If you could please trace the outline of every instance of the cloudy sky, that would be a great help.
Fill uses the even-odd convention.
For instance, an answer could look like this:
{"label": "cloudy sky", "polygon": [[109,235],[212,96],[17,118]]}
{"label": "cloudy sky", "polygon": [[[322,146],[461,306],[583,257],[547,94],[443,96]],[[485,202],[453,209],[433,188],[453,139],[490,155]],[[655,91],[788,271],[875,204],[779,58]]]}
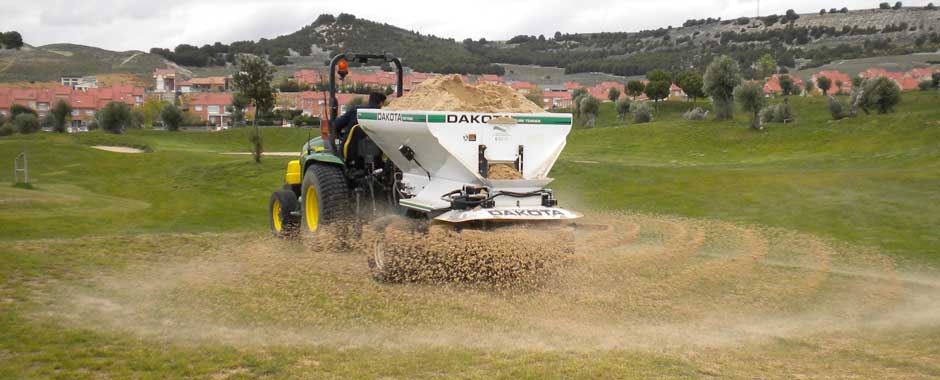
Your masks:
{"label": "cloudy sky", "polygon": [[[152,46],[172,47],[180,43],[200,44],[271,37],[292,32],[311,22],[321,13],[351,13],[357,16],[431,34],[460,40],[467,38],[507,39],[518,34],[552,34],[556,31],[569,32],[628,31],[680,25],[689,18],[754,16],[758,10],[757,0],[595,0],[588,2],[546,0],[474,0],[459,2],[440,0],[391,1],[367,0],[154,0],[140,1],[118,0],[0,0],[0,30],[16,30],[22,33],[26,42],[35,45],[68,42],[119,50],[149,50]],[[846,7],[851,9],[874,8],[881,0],[761,0],[761,14],[782,13],[791,8],[801,13],[818,12],[819,8]],[[928,0],[904,1],[907,6],[925,6]]]}

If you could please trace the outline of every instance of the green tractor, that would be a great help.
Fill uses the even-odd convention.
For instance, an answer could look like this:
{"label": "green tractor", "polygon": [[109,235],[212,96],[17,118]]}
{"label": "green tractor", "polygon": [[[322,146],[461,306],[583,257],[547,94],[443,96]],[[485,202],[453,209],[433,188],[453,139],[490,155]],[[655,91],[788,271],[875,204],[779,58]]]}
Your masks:
{"label": "green tractor", "polygon": [[335,122],[339,112],[337,97],[337,77],[343,81],[349,72],[348,62],[368,63],[377,61],[394,65],[397,76],[397,97],[403,94],[403,67],[400,59],[391,54],[363,54],[347,53],[335,56],[331,61],[329,75],[329,103],[328,118],[322,121],[322,135],[311,139],[303,146],[299,159],[288,162],[284,187],[272,193],[269,203],[270,229],[275,236],[283,238],[295,237],[301,234],[314,235],[324,226],[364,214],[367,199],[370,205],[369,212],[374,212],[379,209],[379,205],[394,204],[397,199],[395,185],[401,174],[390,159],[359,129],[355,127],[342,142]]}

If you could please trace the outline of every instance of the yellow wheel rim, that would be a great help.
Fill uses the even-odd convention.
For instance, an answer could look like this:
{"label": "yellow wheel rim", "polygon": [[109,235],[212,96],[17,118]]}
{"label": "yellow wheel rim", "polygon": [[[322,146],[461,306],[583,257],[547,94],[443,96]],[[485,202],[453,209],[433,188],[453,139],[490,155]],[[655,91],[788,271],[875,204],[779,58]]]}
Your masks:
{"label": "yellow wheel rim", "polygon": [[281,205],[279,200],[275,199],[272,208],[272,219],[275,231],[280,232],[282,228],[282,221],[280,216],[281,210]]}
{"label": "yellow wheel rim", "polygon": [[318,198],[316,190],[314,186],[308,186],[305,193],[304,202],[304,216],[307,225],[310,232],[316,232],[318,228],[319,211]]}

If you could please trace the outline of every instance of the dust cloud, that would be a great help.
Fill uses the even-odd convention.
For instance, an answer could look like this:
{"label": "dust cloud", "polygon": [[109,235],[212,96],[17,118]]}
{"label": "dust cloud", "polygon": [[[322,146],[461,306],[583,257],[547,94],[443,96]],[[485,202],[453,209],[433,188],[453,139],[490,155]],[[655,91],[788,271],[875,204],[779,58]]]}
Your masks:
{"label": "dust cloud", "polygon": [[[723,347],[782,338],[837,334],[853,336],[940,325],[940,275],[904,270],[890,257],[868,248],[854,247],[791,231],[713,221],[634,214],[596,213],[574,224],[550,228],[503,227],[487,232],[472,229],[460,231],[433,225],[424,230],[395,227],[345,234],[333,240],[294,242],[254,237],[226,244],[223,240],[209,250],[156,264],[149,262],[74,283],[59,284],[48,290],[51,305],[42,315],[81,327],[126,332],[179,342],[208,340],[241,345],[328,345],[342,347],[385,347],[452,346],[500,349],[579,350],[617,349],[682,350],[692,347]],[[389,264],[405,277],[376,282],[367,263],[378,240],[384,241],[384,251],[401,253]],[[460,265],[476,266],[485,261],[493,270],[484,273],[462,270]],[[493,282],[512,285],[530,273],[539,273],[536,281],[523,281],[526,286],[493,286]]]}

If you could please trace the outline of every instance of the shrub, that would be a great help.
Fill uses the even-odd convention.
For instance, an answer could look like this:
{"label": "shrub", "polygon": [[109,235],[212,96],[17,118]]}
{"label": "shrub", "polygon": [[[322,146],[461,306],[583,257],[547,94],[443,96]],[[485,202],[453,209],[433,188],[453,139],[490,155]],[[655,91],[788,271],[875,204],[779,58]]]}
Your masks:
{"label": "shrub", "polygon": [[615,107],[619,117],[621,121],[624,119],[626,114],[629,113],[631,104],[630,100],[626,98],[618,100]]}
{"label": "shrub", "polygon": [[168,131],[178,131],[180,126],[184,120],[184,116],[182,112],[179,108],[174,105],[166,105],[161,112],[161,119],[164,125]]}
{"label": "shrub", "polygon": [[15,132],[10,124],[2,124],[4,125],[0,125],[0,137],[12,135]]}
{"label": "shrub", "polygon": [[734,98],[733,94],[734,88],[740,84],[741,80],[740,70],[736,61],[728,56],[721,56],[713,61],[707,68],[704,78],[704,87],[705,93],[713,99],[716,119],[721,120],[733,118],[734,108]]}
{"label": "shrub", "polygon": [[700,107],[693,108],[695,109],[690,110],[683,114],[683,118],[694,121],[705,120],[709,112]]}
{"label": "shrub", "polygon": [[879,114],[883,114],[893,112],[895,106],[900,103],[901,90],[895,82],[883,76],[879,76],[865,81],[863,85],[863,89],[858,100],[859,105],[866,114],[872,109],[876,110]]}
{"label": "shrub", "polygon": [[17,132],[23,134],[27,134],[34,133],[40,130],[40,124],[39,120],[37,116],[31,113],[21,113],[14,118],[11,122],[13,129]]}
{"label": "shrub", "polygon": [[765,107],[760,111],[759,116],[761,123],[771,123],[774,121],[775,105],[772,105]]}
{"label": "shrub", "polygon": [[754,82],[746,82],[736,87],[733,93],[734,99],[740,104],[742,109],[751,115],[751,129],[761,130],[759,114],[766,101],[764,97],[762,85]]}
{"label": "shrub", "polygon": [[774,113],[773,121],[777,123],[788,123],[793,121],[793,117],[792,110],[789,103],[785,102],[775,106]]}
{"label": "shrub", "polygon": [[940,87],[940,72],[936,72],[934,73],[933,73],[931,79],[933,88],[934,87]]}
{"label": "shrub", "polygon": [[846,108],[843,103],[838,100],[833,96],[828,96],[828,108],[833,120],[839,120],[844,118],[848,116],[846,112]]}
{"label": "shrub", "polygon": [[885,10],[887,9],[891,9],[891,5],[887,2],[883,2],[879,4],[879,9]]}
{"label": "shrub", "polygon": [[932,89],[933,87],[933,82],[929,80],[924,80],[920,82],[919,81],[918,86],[921,91],[927,91]]}
{"label": "shrub", "polygon": [[633,104],[632,109],[634,116],[634,122],[638,124],[651,122],[653,120],[652,109],[648,102],[638,102]]}

